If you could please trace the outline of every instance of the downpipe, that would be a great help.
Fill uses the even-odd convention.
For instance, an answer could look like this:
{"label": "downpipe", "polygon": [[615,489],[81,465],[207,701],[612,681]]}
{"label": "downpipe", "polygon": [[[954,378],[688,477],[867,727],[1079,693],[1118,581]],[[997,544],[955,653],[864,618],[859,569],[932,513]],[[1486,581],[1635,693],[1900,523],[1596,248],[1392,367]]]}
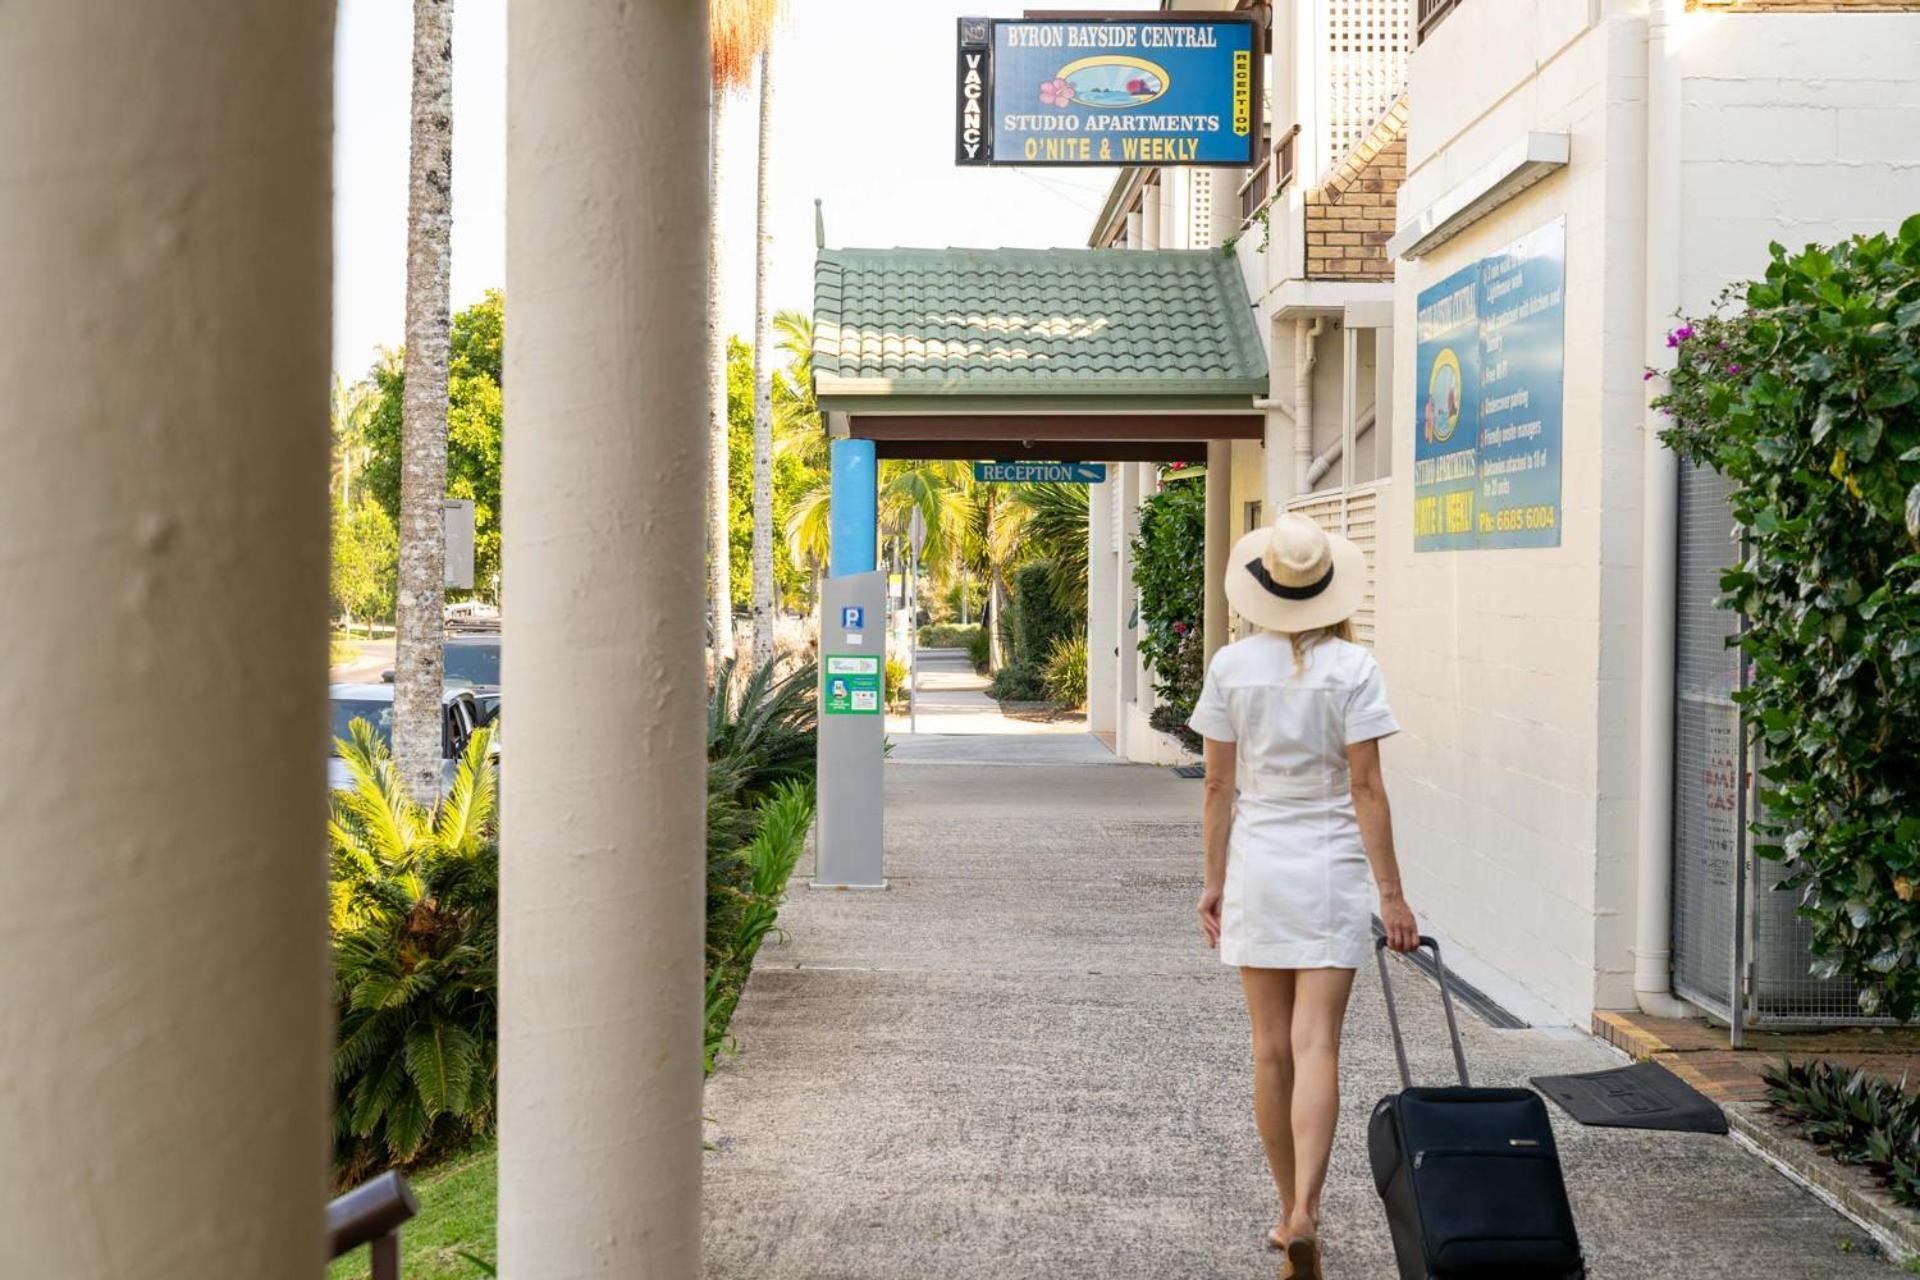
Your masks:
{"label": "downpipe", "polygon": [[[1643,498],[1638,831],[1634,979],[1636,1001],[1643,1012],[1658,1017],[1691,1017],[1693,1008],[1672,994],[1673,755],[1677,586],[1678,458],[1660,441],[1661,415],[1651,406],[1660,384],[1649,380],[1643,414]],[[1647,161],[1644,236],[1645,258],[1644,364],[1656,370],[1671,367],[1664,335],[1680,305],[1680,75],[1673,29],[1682,0],[1650,0],[1647,47]]]}
{"label": "downpipe", "polygon": [[1294,494],[1303,496],[1310,488],[1309,473],[1314,460],[1313,445],[1313,375],[1317,361],[1317,338],[1324,332],[1325,316],[1317,316],[1310,322],[1303,317],[1295,321],[1295,349]]}

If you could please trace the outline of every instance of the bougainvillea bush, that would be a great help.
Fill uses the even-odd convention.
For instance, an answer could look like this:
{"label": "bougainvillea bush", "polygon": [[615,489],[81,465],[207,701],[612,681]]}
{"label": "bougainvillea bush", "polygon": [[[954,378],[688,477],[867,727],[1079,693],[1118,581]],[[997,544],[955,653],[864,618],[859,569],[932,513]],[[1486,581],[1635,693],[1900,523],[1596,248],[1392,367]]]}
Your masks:
{"label": "bougainvillea bush", "polygon": [[1845,975],[1859,984],[1862,1011],[1908,1019],[1920,1010],[1920,215],[1898,231],[1790,254],[1775,245],[1766,274],[1711,314],[1679,326],[1668,339],[1677,356],[1668,391],[1654,402],[1673,417],[1665,439],[1683,458],[1710,466],[1733,480],[1732,510],[1747,553],[1722,579],[1723,603],[1749,619],[1737,642],[1751,663],[1750,687],[1738,696],[1764,747],[1757,853],[1784,861],[1812,931],[1815,976]]}

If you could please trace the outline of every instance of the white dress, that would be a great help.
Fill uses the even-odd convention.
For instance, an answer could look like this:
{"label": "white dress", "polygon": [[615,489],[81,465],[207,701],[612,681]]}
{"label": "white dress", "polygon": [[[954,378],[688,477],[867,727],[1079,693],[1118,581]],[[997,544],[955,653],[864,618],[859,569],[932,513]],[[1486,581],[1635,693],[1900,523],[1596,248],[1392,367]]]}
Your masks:
{"label": "white dress", "polygon": [[1353,808],[1345,749],[1349,745],[1390,735],[1399,728],[1388,706],[1382,674],[1368,649],[1329,636],[1310,647],[1298,674],[1289,638],[1262,632],[1218,650],[1188,725],[1206,739],[1236,743],[1237,792],[1221,915],[1220,959],[1227,965],[1264,968],[1359,968],[1371,947],[1372,898],[1368,865]]}

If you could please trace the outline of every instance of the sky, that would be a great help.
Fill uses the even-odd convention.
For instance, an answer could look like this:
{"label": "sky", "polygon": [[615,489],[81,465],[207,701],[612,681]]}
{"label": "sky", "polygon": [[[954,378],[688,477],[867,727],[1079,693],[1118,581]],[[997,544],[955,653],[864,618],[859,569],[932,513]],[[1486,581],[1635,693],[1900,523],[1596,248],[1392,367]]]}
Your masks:
{"label": "sky", "polygon": [[[809,309],[814,248],[813,200],[822,199],[829,246],[1083,246],[1115,171],[1111,169],[962,169],[952,163],[956,20],[962,13],[1016,16],[1020,6],[993,7],[978,0],[788,0],[788,15],[776,37],[770,298],[773,309]],[[403,335],[411,5],[402,0],[340,0],[336,52],[334,368],[349,380],[366,373],[380,346],[399,346]],[[457,312],[504,282],[505,0],[456,0],[452,305]],[[746,338],[752,322],[757,90],[732,98],[724,138],[727,172],[721,214],[729,250],[723,274],[728,328]],[[1102,0],[1101,8],[1158,8],[1151,0]]]}

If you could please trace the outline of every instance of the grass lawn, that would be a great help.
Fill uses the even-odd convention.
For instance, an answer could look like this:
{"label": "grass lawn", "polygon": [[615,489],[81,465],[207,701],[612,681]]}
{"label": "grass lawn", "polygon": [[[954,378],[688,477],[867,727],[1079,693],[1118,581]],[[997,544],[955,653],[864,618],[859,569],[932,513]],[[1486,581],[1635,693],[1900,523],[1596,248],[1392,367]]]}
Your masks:
{"label": "grass lawn", "polygon": [[[403,1274],[410,1280],[472,1280],[485,1274],[482,1269],[460,1257],[460,1250],[491,1261],[495,1256],[496,1188],[496,1150],[491,1144],[458,1157],[410,1181],[421,1207],[419,1215],[403,1229]],[[363,1248],[332,1264],[327,1280],[365,1280],[369,1275],[368,1251]]]}

